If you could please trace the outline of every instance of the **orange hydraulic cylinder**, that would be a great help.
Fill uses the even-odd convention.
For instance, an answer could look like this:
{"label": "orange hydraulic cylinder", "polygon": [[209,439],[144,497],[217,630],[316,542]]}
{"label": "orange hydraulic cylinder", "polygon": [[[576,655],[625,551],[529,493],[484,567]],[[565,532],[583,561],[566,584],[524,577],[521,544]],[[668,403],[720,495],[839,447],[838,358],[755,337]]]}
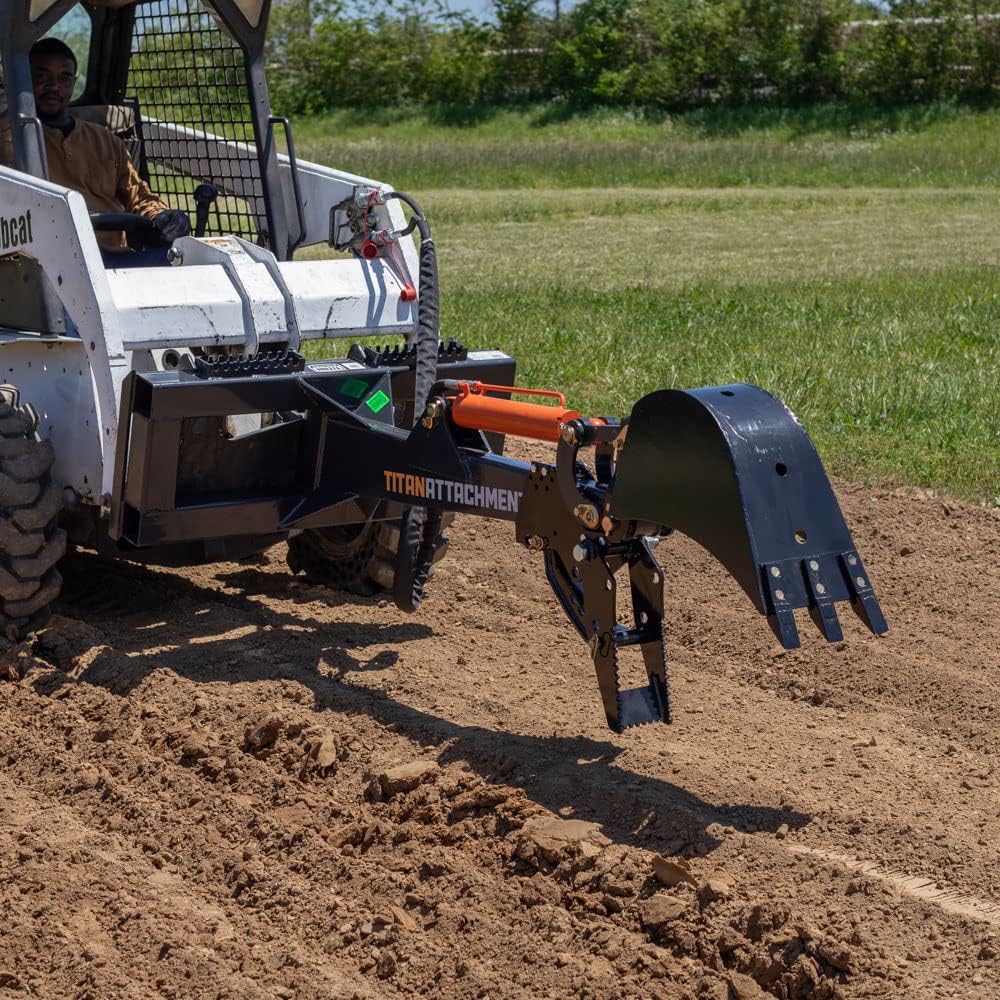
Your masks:
{"label": "orange hydraulic cylinder", "polygon": [[[553,442],[559,441],[562,423],[581,418],[580,412],[567,408],[564,394],[548,390],[528,389],[463,382],[458,385],[458,395],[451,398],[451,419],[460,427]],[[485,395],[492,391],[558,399],[559,406],[551,406]]]}

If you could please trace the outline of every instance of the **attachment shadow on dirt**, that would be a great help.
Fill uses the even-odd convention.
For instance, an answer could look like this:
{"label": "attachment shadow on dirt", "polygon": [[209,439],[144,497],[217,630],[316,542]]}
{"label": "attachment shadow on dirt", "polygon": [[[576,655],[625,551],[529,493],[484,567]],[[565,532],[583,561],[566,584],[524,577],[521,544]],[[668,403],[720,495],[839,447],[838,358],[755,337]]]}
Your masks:
{"label": "attachment shadow on dirt", "polygon": [[[576,737],[530,735],[463,723],[408,705],[383,691],[351,682],[351,675],[381,671],[397,664],[397,650],[373,648],[429,638],[434,630],[418,622],[383,624],[349,618],[345,602],[345,621],[321,623],[300,606],[280,611],[256,599],[261,594],[287,593],[288,575],[249,569],[212,578],[230,586],[237,580],[246,589],[221,591],[181,576],[143,567],[107,567],[89,556],[76,557],[93,594],[95,586],[117,593],[127,613],[115,615],[115,646],[102,649],[75,678],[66,677],[58,683],[96,684],[126,698],[151,671],[167,669],[194,682],[238,684],[272,680],[296,681],[312,692],[316,712],[360,713],[422,745],[440,747],[440,763],[461,761],[489,781],[522,787],[530,798],[553,812],[572,810],[574,815],[600,824],[608,836],[625,843],[634,840],[639,830],[650,843],[681,841],[707,853],[720,842],[708,829],[718,824],[749,832],[805,827],[811,817],[792,809],[735,802],[713,803],[666,779],[633,772],[615,763],[629,742]],[[61,606],[67,614],[77,610],[77,588],[71,584]],[[90,615],[88,619],[100,629],[105,615]],[[51,680],[40,693],[52,694]]]}

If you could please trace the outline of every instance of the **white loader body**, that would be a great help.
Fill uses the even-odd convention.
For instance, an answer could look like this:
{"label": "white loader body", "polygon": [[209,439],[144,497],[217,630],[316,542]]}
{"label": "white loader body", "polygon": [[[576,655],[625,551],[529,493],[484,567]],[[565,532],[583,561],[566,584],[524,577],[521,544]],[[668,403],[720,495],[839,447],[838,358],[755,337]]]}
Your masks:
{"label": "white loader body", "polygon": [[[35,258],[65,312],[66,335],[48,335],[7,327],[0,311],[0,362],[3,380],[15,383],[40,412],[42,435],[52,439],[58,460],[53,473],[84,502],[105,503],[112,490],[122,381],[130,371],[163,368],[163,352],[201,348],[208,354],[231,352],[249,355],[277,344],[297,351],[304,340],[412,333],[416,323],[416,302],[404,292],[416,282],[416,251],[410,240],[399,240],[397,264],[360,257],[279,261],[271,251],[236,237],[184,238],[175,242],[172,267],[106,269],[82,196],[73,191],[9,168],[0,167],[0,213],[10,234],[0,252]],[[305,245],[327,242],[330,232],[330,207],[349,197],[356,188],[379,187],[378,182],[298,160]],[[167,123],[152,123],[159,137],[171,136],[171,168],[198,171],[193,149],[224,145],[230,162],[244,162],[248,178],[259,169],[253,149]],[[221,195],[242,196],[242,177],[224,180]],[[398,201],[384,206],[395,229],[405,221]],[[284,172],[291,170],[287,156],[279,158]]]}

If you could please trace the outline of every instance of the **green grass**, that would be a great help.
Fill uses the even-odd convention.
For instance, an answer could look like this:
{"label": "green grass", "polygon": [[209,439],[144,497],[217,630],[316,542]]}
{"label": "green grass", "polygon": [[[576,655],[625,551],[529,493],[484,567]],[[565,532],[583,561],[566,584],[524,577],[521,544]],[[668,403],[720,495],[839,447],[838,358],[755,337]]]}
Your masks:
{"label": "green grass", "polygon": [[300,156],[389,181],[405,190],[450,187],[475,189],[639,186],[732,187],[755,185],[822,187],[990,187],[1000,182],[1000,111],[944,104],[891,110],[837,104],[799,110],[703,111],[679,114],[601,110],[575,114],[565,108],[547,106],[523,110],[481,109],[461,115],[423,110],[341,111],[295,123]]}
{"label": "green grass", "polygon": [[971,189],[629,189],[608,190],[467,191],[459,190],[419,192],[433,226],[445,290],[489,287],[601,289],[636,287],[681,290],[694,284],[753,285],[762,283],[869,276],[962,267],[996,266],[1000,259],[1000,195],[991,190]]}
{"label": "green grass", "polygon": [[444,297],[444,330],[476,346],[500,346],[519,359],[519,383],[560,388],[584,412],[626,415],[635,399],[656,388],[748,381],[764,386],[782,398],[800,417],[832,473],[865,483],[927,485],[975,502],[991,502],[1000,484],[1000,346],[994,333],[1000,321],[1000,277],[995,272],[943,271],[934,275],[778,283],[767,286],[697,286],[675,293],[639,287],[614,290],[536,289],[530,296],[518,289],[461,290]]}
{"label": "green grass", "polygon": [[[449,124],[432,118],[377,121],[364,148],[374,156],[319,157],[409,188],[427,209],[438,247],[443,297],[443,332],[476,347],[501,347],[518,358],[520,384],[560,388],[584,411],[625,415],[634,401],[652,388],[752,381],[778,394],[798,413],[832,473],[871,484],[926,486],[978,503],[992,504],[1000,492],[1000,201],[993,183],[1000,168],[1000,113],[942,107],[881,115],[841,107],[811,112],[691,115],[672,123],[673,167],[657,177],[644,173],[643,156],[654,157],[662,123],[597,114],[545,121],[543,112],[496,113],[475,124]],[[407,167],[405,152],[427,148],[425,162]],[[748,170],[757,172],[751,186],[727,178]],[[361,125],[337,118],[348,136]],[[617,142],[620,152],[594,153]]]}

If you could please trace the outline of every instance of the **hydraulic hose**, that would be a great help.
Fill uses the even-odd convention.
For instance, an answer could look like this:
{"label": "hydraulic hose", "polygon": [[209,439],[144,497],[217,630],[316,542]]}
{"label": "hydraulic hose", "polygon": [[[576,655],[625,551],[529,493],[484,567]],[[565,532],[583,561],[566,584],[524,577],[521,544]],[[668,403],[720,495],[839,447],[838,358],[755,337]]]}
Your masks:
{"label": "hydraulic hose", "polygon": [[[424,413],[431,389],[437,380],[437,367],[440,336],[440,299],[435,248],[426,219],[416,201],[405,193],[393,191],[386,194],[384,198],[401,200],[415,212],[406,231],[412,232],[414,224],[419,231],[421,238],[419,253],[419,293],[415,345],[414,406],[413,427],[417,426]],[[434,556],[440,540],[442,517],[440,510],[411,506],[403,511],[393,591],[394,601],[401,611],[411,612],[416,610],[422,599],[425,585],[432,569]]]}

